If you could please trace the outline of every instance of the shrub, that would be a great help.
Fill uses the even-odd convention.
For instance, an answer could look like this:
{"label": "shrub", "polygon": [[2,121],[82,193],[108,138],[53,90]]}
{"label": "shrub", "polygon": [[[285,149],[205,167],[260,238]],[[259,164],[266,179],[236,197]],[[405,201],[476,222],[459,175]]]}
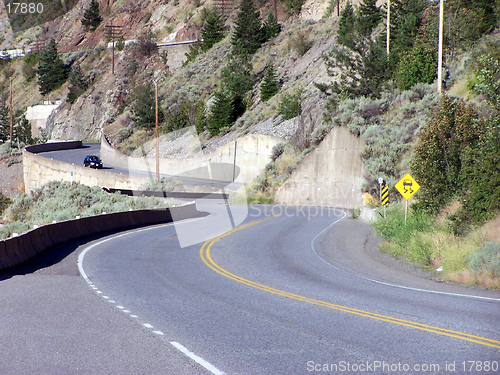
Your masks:
{"label": "shrub", "polygon": [[398,204],[391,204],[386,211],[386,218],[379,218],[372,224],[378,234],[390,243],[390,252],[393,256],[402,257],[425,266],[430,265],[431,256],[433,252],[433,246],[429,239],[420,235],[426,232],[430,232],[434,229],[434,224],[431,216],[424,212],[411,210],[408,214],[406,223],[405,224],[404,209]]}
{"label": "shrub", "polygon": [[143,31],[139,36],[135,48],[138,54],[143,57],[148,57],[158,52],[158,46],[154,34],[150,31]]}
{"label": "shrub", "polygon": [[304,90],[300,88],[291,93],[284,94],[281,98],[279,102],[278,109],[278,114],[282,116],[284,120],[288,120],[300,115],[302,109],[301,106],[302,101],[302,97]]}
{"label": "shrub", "polygon": [[443,96],[440,107],[433,120],[429,122],[427,126],[420,135],[419,142],[415,148],[415,154],[410,166],[413,176],[419,183],[422,188],[419,197],[419,203],[424,209],[434,213],[448,203],[451,199],[462,188],[459,182],[462,163],[461,151],[467,147],[476,147],[479,135],[479,125],[476,120],[478,116],[474,107],[462,101]]}
{"label": "shrub", "polygon": [[283,154],[285,147],[284,143],[279,143],[274,146],[273,147],[271,153],[271,160],[274,161],[275,161]]}
{"label": "shrub", "polygon": [[0,216],[2,215],[4,211],[12,202],[12,200],[5,196],[4,196],[2,192],[0,190]]}
{"label": "shrub", "polygon": [[477,274],[482,273],[488,275],[492,277],[500,277],[500,244],[493,242],[486,242],[478,251],[472,254],[468,258],[468,268],[472,271]]}
{"label": "shrub", "polygon": [[138,209],[169,206],[161,200],[153,198],[129,197],[118,193],[109,194],[101,190],[101,188],[75,184],[67,184],[60,182],[54,181],[34,190],[29,194],[20,194],[14,198],[5,215],[10,222],[0,229],[0,239],[8,237],[14,232],[21,233],[33,227],[34,224],[41,225],[51,223],[55,220],[60,221],[73,219],[77,216],[84,217],[98,214],[122,211],[127,211],[131,209]]}

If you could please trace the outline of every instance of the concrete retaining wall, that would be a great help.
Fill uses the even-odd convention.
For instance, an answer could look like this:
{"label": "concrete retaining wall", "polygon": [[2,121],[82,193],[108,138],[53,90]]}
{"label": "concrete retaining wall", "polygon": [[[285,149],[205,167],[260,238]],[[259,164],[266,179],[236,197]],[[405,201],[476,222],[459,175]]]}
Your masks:
{"label": "concrete retaining wall", "polygon": [[165,209],[131,211],[106,214],[71,220],[39,227],[19,236],[0,241],[0,270],[17,266],[25,262],[54,245],[95,234],[132,227],[158,224],[202,216],[201,212],[197,211],[195,204],[192,203],[184,206]]}
{"label": "concrete retaining wall", "polygon": [[346,129],[342,127],[335,127],[327,136],[314,152],[307,156],[296,171],[276,193],[274,201],[278,204],[286,205],[335,207],[351,209],[362,206],[362,195],[361,190],[364,180],[363,176],[364,170],[360,154],[364,145],[362,139],[353,135]]}
{"label": "concrete retaining wall", "polygon": [[76,182],[90,186],[103,186],[112,187],[120,189],[138,189],[140,185],[146,183],[149,179],[135,176],[117,174],[89,168],[43,157],[32,153],[25,149],[23,152],[23,169],[25,188],[26,193],[36,188],[39,188],[50,181]]}
{"label": "concrete retaining wall", "polygon": [[[210,179],[226,182],[233,182],[233,167],[236,151],[236,182],[249,183],[255,178],[270,160],[271,153],[273,146],[285,140],[281,138],[257,134],[252,134],[237,139],[235,152],[235,140],[201,157],[181,159],[160,158],[160,173],[169,175],[205,179]],[[109,145],[103,136],[101,143],[101,159],[106,163],[122,168],[152,172],[156,171],[156,158],[140,158],[123,155]]]}

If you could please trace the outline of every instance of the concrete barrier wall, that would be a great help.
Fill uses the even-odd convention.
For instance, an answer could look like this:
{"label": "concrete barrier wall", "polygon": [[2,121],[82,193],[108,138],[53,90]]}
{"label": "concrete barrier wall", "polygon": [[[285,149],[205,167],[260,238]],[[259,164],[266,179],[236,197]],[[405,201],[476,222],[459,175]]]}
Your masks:
{"label": "concrete barrier wall", "polygon": [[19,236],[0,241],[0,270],[18,266],[51,247],[65,242],[95,234],[132,227],[165,223],[184,219],[204,216],[201,212],[197,211],[195,204],[191,203],[187,205],[165,209],[130,211],[99,215],[66,221],[42,226]]}
{"label": "concrete barrier wall", "polygon": [[[265,165],[269,163],[272,149],[276,144],[286,141],[282,138],[257,134],[252,134],[237,139],[235,148],[235,141],[228,143],[209,153],[200,157],[181,159],[160,158],[160,173],[177,176],[216,180],[226,182],[233,182],[233,166],[236,154],[237,182],[249,183],[264,169]],[[150,172],[154,174],[156,170],[156,158],[144,158],[130,157],[120,153],[109,145],[103,136],[101,143],[101,158],[104,162],[118,167]]]}
{"label": "concrete barrier wall", "polygon": [[85,167],[51,159],[31,153],[27,148],[23,152],[23,169],[25,188],[26,193],[32,190],[40,187],[50,181],[61,181],[70,183],[72,182],[84,184],[90,186],[103,186],[112,187],[120,189],[138,189],[140,185],[146,183],[149,179],[136,176],[124,175],[106,172],[103,170],[97,170]]}
{"label": "concrete barrier wall", "polygon": [[307,156],[295,172],[276,193],[275,198],[276,204],[286,205],[335,207],[351,209],[362,206],[362,195],[361,190],[364,179],[364,171],[363,164],[360,154],[364,145],[362,139],[353,135],[343,127],[335,127],[327,136],[317,149]]}
{"label": "concrete barrier wall", "polygon": [[73,141],[53,142],[49,142],[42,144],[30,145],[25,148],[28,152],[33,153],[45,152],[52,151],[56,151],[73,149],[82,148],[83,146],[82,141],[81,140],[77,141]]}

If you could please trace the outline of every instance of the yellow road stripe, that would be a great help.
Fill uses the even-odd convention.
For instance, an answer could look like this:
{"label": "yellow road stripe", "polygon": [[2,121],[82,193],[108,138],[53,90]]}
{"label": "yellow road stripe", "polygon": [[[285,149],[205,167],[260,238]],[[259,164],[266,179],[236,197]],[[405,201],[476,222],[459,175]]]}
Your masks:
{"label": "yellow road stripe", "polygon": [[238,227],[233,229],[205,242],[200,250],[200,257],[207,266],[216,272],[235,281],[270,293],[312,304],[327,307],[336,310],[365,317],[396,324],[434,333],[464,340],[496,348],[500,348],[500,341],[483,337],[420,323],[401,319],[379,314],[335,304],[287,292],[257,283],[247,279],[238,276],[224,269],[214,262],[211,257],[210,252],[212,245],[222,238],[238,231],[271,219],[277,216],[273,216]]}

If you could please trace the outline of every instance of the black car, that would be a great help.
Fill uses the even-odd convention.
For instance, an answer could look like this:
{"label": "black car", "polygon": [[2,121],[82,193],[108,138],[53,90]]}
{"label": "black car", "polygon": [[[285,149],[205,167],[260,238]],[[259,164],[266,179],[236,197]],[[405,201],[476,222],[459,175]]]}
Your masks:
{"label": "black car", "polygon": [[87,155],[84,160],[84,167],[88,167],[92,168],[101,169],[103,168],[103,164],[99,157],[94,155]]}

